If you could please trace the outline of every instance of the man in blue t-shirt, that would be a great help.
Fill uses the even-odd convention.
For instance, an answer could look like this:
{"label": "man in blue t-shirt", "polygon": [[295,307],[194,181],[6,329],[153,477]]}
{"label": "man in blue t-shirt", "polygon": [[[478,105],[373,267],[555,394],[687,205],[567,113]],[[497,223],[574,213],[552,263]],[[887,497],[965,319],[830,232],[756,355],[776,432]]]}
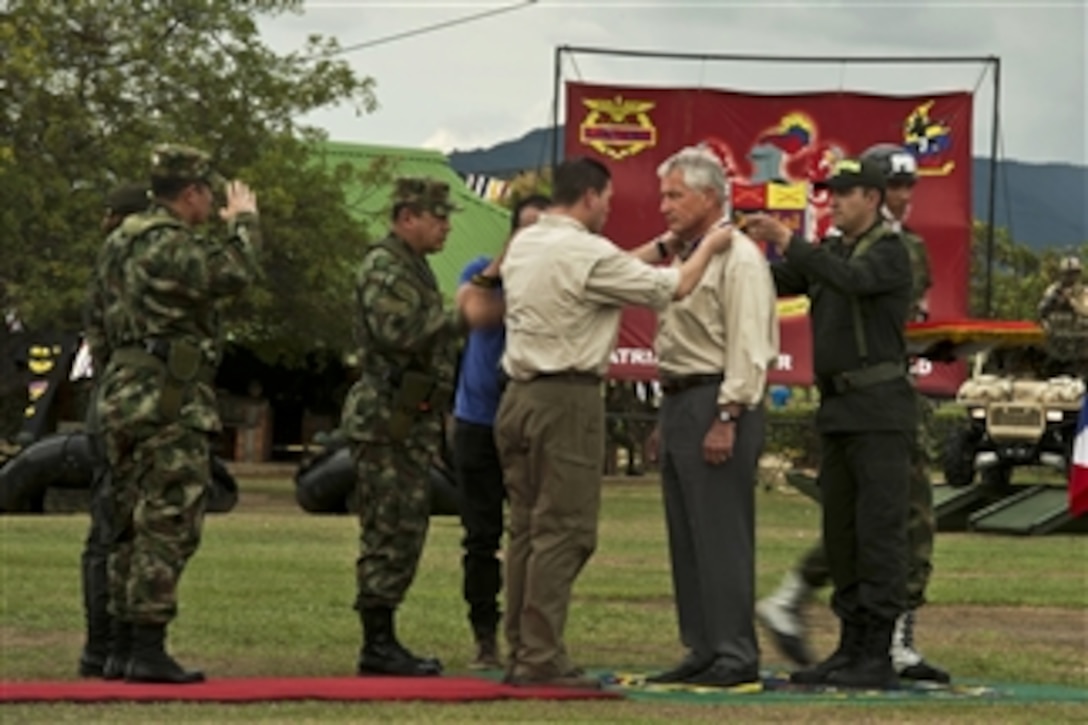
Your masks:
{"label": "man in blue t-shirt", "polygon": [[[498,595],[501,588],[501,567],[498,556],[504,525],[503,507],[506,495],[501,466],[494,442],[494,422],[503,386],[500,359],[504,351],[505,329],[501,327],[475,329],[470,333],[463,353],[455,398],[454,461],[462,497],[462,521],[464,529],[463,591],[477,648],[476,657],[469,665],[474,669],[502,668],[497,649],[497,628],[501,617],[498,604]],[[460,279],[459,298],[473,287],[483,287],[501,296],[500,256],[494,259],[480,257],[469,263],[463,271]],[[513,210],[509,243],[519,229],[532,224],[551,203],[547,197],[535,195],[521,200]]]}

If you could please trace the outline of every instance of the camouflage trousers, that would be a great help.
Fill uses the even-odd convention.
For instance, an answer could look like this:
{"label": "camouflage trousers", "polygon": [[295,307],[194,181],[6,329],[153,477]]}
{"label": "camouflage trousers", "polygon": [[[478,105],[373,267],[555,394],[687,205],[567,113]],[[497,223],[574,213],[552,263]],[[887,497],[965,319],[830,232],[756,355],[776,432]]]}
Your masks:
{"label": "camouflage trousers", "polygon": [[429,470],[435,446],[410,439],[401,443],[352,443],[352,454],[355,465],[360,527],[360,553],[356,567],[357,589],[356,610],[378,607],[397,607],[403,600],[415,576],[429,526],[430,505],[429,496]]}
{"label": "camouflage trousers", "polygon": [[136,438],[124,430],[106,432],[105,439],[111,472],[110,501],[112,541],[109,556],[109,585],[110,613],[121,620],[142,624],[167,624],[177,615],[177,585],[183,570],[200,543],[210,475],[208,434],[174,424],[160,427],[145,437]]}
{"label": "camouflage trousers", "polygon": [[[933,457],[933,439],[931,431],[934,410],[932,402],[925,395],[917,394],[919,427],[913,440],[909,484],[909,505],[907,535],[908,554],[907,585],[907,608],[911,610],[918,609],[926,603],[925,595],[931,575],[936,525],[933,510],[933,493],[928,471]],[[802,578],[811,587],[820,588],[830,583],[830,571],[824,546],[822,541],[809,550],[802,559],[799,567]]]}

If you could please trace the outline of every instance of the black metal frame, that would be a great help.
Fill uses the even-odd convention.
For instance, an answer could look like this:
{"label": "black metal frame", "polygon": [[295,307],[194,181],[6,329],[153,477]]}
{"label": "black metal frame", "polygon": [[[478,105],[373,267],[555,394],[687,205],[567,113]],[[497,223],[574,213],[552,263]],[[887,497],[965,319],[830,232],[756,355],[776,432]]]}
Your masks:
{"label": "black metal frame", "polygon": [[848,64],[977,64],[993,70],[993,99],[990,152],[990,173],[988,191],[985,294],[985,316],[992,316],[992,274],[995,232],[995,209],[998,145],[1000,117],[999,108],[1001,59],[997,56],[929,56],[913,57],[891,56],[794,56],[663,52],[562,45],[556,47],[554,61],[552,167],[559,163],[559,99],[562,77],[562,59],[564,54],[610,55],[620,57],[715,61],[817,63]]}

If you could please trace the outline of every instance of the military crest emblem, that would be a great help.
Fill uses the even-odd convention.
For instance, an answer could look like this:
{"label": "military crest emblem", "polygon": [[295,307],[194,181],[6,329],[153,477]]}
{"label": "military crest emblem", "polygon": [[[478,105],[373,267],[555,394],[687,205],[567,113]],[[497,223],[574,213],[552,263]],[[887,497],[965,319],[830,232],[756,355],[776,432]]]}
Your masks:
{"label": "military crest emblem", "polygon": [[652,102],[626,99],[618,95],[611,99],[584,99],[583,103],[589,109],[579,128],[579,138],[581,143],[592,148],[597,152],[617,160],[629,158],[657,144],[657,130],[648,113],[656,104]]}

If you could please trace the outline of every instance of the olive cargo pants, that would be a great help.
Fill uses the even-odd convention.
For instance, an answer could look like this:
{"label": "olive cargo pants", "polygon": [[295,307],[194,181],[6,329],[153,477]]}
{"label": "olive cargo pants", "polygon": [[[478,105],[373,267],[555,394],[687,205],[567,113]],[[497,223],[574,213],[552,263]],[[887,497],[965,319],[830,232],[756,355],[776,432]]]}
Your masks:
{"label": "olive cargo pants", "polygon": [[587,379],[557,377],[510,383],[502,398],[496,421],[496,443],[503,468],[510,508],[510,536],[505,565],[506,580],[504,626],[510,653],[510,675],[547,679],[567,674],[575,667],[567,655],[563,637],[574,580],[596,548],[601,489],[601,463],[604,450],[604,408],[600,386]]}

